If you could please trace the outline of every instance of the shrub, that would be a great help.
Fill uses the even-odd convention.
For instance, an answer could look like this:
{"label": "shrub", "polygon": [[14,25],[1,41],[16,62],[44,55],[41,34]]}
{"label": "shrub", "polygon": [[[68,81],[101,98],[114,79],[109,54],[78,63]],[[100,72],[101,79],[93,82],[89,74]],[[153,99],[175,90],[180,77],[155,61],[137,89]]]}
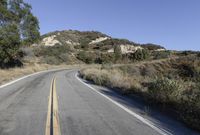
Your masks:
{"label": "shrub", "polygon": [[195,54],[197,52],[191,51],[184,51],[180,53],[184,56],[187,56],[191,54]]}
{"label": "shrub", "polygon": [[179,71],[179,75],[182,77],[194,77],[196,73],[194,66],[186,63],[184,63],[178,66]]}
{"label": "shrub", "polygon": [[121,47],[119,45],[115,45],[114,48],[114,50],[115,62],[119,60],[121,60],[122,56]]}
{"label": "shrub", "polygon": [[58,65],[62,63],[60,60],[55,57],[51,56],[45,56],[42,58],[42,62],[43,62],[47,64],[54,65]]}
{"label": "shrub", "polygon": [[161,49],[165,49],[165,48],[159,45],[153,44],[151,43],[147,43],[149,44],[142,44],[142,47],[149,50],[154,50]]}
{"label": "shrub", "polygon": [[84,79],[91,81],[98,85],[102,85],[106,86],[108,83],[110,79],[109,78],[109,72],[105,70],[101,70],[93,68],[89,69],[81,70],[81,72],[80,72]]}
{"label": "shrub", "polygon": [[78,53],[77,58],[82,61],[86,63],[86,64],[90,64],[94,63],[96,58],[95,54],[89,52],[83,51],[82,51]]}
{"label": "shrub", "polygon": [[162,59],[169,58],[171,54],[170,51],[156,51],[152,52],[152,55],[154,59]]}
{"label": "shrub", "polygon": [[113,67],[111,63],[106,63],[101,65],[101,69],[107,69],[105,70],[113,69]]}
{"label": "shrub", "polygon": [[182,61],[178,63],[179,64],[175,67],[178,69],[178,75],[184,79],[188,79],[193,80],[198,79],[199,76],[200,78],[200,60],[198,59],[194,59],[192,60],[188,59],[188,60],[186,59]]}
{"label": "shrub", "polygon": [[149,51],[145,49],[140,49],[142,50],[138,50],[134,53],[130,54],[129,58],[133,61],[139,61],[144,60],[148,58],[149,58],[150,54],[149,56]]}
{"label": "shrub", "polygon": [[70,53],[69,55],[70,48],[69,46],[59,45],[51,47],[46,47],[42,46],[36,48],[35,47],[33,51],[34,51],[35,56],[40,57],[42,58],[42,62],[49,64],[57,65],[63,63],[67,63],[67,64],[71,61],[70,58]]}
{"label": "shrub", "polygon": [[56,46],[47,47],[43,46],[35,48],[34,50],[34,54],[39,57],[42,56],[59,56],[59,55],[64,53],[68,53],[72,51],[73,52],[69,46],[63,45],[54,45]]}
{"label": "shrub", "polygon": [[197,55],[197,57],[200,57],[200,52],[198,52]]}
{"label": "shrub", "polygon": [[100,59],[101,63],[98,64],[100,64],[113,63],[115,58],[114,59],[114,55],[112,54],[106,53],[102,53]]}
{"label": "shrub", "polygon": [[156,102],[161,103],[163,104],[168,103],[171,101],[172,97],[171,97],[173,92],[178,91],[180,89],[180,85],[176,82],[178,81],[167,79],[169,78],[162,78],[158,79],[154,80],[156,81],[151,82],[148,88],[148,93],[152,99]]}
{"label": "shrub", "polygon": [[89,69],[85,69],[81,71],[81,74],[84,79],[92,81],[96,84],[109,87],[112,88],[116,88],[120,89],[120,92],[124,94],[133,93],[138,92],[141,88],[141,86],[138,80],[139,79],[137,79],[133,77],[131,78],[124,74],[119,70],[113,69],[104,69],[106,68],[100,69],[93,68]]}
{"label": "shrub", "polygon": [[193,87],[188,88],[180,93],[180,96],[178,98],[178,103],[177,108],[179,109],[180,115],[180,116],[184,122],[193,127],[200,130],[200,126],[199,128],[200,122],[200,90],[200,85],[199,83],[196,85],[191,86]]}

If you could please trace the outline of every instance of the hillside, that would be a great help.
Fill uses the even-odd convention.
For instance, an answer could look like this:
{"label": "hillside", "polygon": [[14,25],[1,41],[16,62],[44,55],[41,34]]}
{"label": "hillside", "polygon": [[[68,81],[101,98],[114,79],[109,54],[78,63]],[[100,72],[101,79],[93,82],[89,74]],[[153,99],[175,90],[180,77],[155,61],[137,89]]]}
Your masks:
{"label": "hillside", "polygon": [[40,44],[46,46],[62,45],[77,46],[79,45],[83,47],[83,49],[85,45],[91,49],[95,49],[106,50],[112,49],[114,45],[124,45],[137,47],[135,46],[141,46],[141,48],[149,49],[150,50],[165,49],[165,48],[159,45],[153,44],[141,44],[130,41],[126,39],[119,39],[113,38],[107,35],[100,32],[94,31],[83,31],[83,32],[75,30],[66,30],[64,31],[57,31],[46,34],[42,36],[42,40]]}
{"label": "hillside", "polygon": [[100,68],[88,68],[84,69],[80,72],[82,77],[99,85],[101,85],[117,90],[124,95],[135,95],[144,101],[151,106],[155,106],[163,111],[167,112],[174,115],[180,120],[184,122],[189,126],[194,128],[200,130],[200,86],[199,82],[200,78],[200,61],[199,56],[194,55],[192,56],[185,56],[177,58],[166,59],[162,60],[149,61],[132,64],[124,65],[126,64],[118,65],[104,65]]}
{"label": "hillside", "polygon": [[[161,51],[165,52],[165,48],[159,45],[151,44],[141,44],[130,41],[126,39],[122,39],[112,38],[112,37],[97,31],[82,31],[84,32],[73,30],[66,30],[62,31],[57,31],[46,34],[41,37],[41,41],[36,44],[34,44],[30,47],[22,49],[25,55],[24,61],[30,62],[30,57],[32,61],[43,63],[52,64],[60,64],[62,63],[69,64],[88,63],[86,64],[95,63],[99,64],[106,63],[120,63],[124,62],[129,63],[136,60],[140,60],[146,59],[146,52],[150,53],[157,52],[161,52]],[[139,58],[136,59],[134,55],[137,51]]]}

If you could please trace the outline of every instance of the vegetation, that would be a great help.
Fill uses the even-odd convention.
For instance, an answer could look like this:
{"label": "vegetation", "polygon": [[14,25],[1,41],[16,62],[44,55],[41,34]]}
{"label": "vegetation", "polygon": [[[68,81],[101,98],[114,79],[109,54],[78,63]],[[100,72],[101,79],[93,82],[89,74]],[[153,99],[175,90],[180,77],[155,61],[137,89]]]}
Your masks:
{"label": "vegetation", "polygon": [[33,52],[34,50],[34,55],[37,57],[41,58],[41,62],[43,63],[55,65],[62,64],[62,63],[69,64],[73,64],[73,59],[71,53],[73,53],[73,51],[69,46],[65,46],[58,45],[51,47],[46,47],[42,46],[44,47],[39,46],[35,48],[34,48]]}
{"label": "vegetation", "polygon": [[115,61],[116,63],[117,61],[122,59],[122,54],[121,49],[119,45],[115,45],[114,47],[114,51]]}
{"label": "vegetation", "polygon": [[18,34],[19,31],[18,30],[16,25],[7,25],[9,26],[5,26],[1,28],[0,29],[0,34],[1,32],[0,39],[0,67],[4,68],[8,66],[13,66],[17,63],[18,65],[22,65],[20,64],[22,63],[18,62],[19,49],[20,45],[20,38]]}
{"label": "vegetation", "polygon": [[143,47],[146,49],[151,50],[164,49],[165,49],[163,46],[150,43],[146,44],[142,44],[142,48]]}
{"label": "vegetation", "polygon": [[200,82],[199,84],[200,76],[200,59],[195,56],[189,56],[185,57],[175,58],[172,59],[158,60],[150,62],[146,62],[135,64],[129,65],[113,66],[109,66],[102,65],[102,68],[97,68],[85,69],[80,72],[82,77],[88,80],[92,81],[97,84],[119,89],[122,93],[127,94],[136,94],[140,95],[143,99],[149,103],[158,105],[163,109],[172,109],[176,110],[177,114],[176,115],[183,121],[190,126],[199,130],[200,130],[200,96]]}
{"label": "vegetation", "polygon": [[151,54],[151,55],[153,58],[154,59],[162,59],[169,58],[171,56],[171,52],[169,51],[153,51]]}
{"label": "vegetation", "polygon": [[[97,84],[113,88],[120,89],[123,94],[138,94],[146,101],[160,106],[164,108],[171,108],[177,110],[179,116],[184,122],[193,127],[200,130],[200,65],[200,52],[188,51],[179,52],[177,51],[166,51],[164,47],[154,44],[140,44],[124,39],[118,39],[112,38],[102,33],[94,31],[85,31],[83,32],[70,30],[68,31],[58,31],[46,34],[40,37],[39,28],[39,21],[31,12],[32,6],[21,0],[0,0],[0,68],[8,68],[23,65],[22,60],[22,56],[24,61],[29,62],[33,59],[33,63],[45,64],[44,68],[46,70],[46,64],[54,65],[82,63],[91,64],[102,64],[102,68],[97,68],[85,69],[81,71],[81,76],[86,79],[92,81]],[[41,46],[39,40],[52,35],[61,43],[53,46]],[[134,50],[133,52],[122,53],[120,45],[126,45],[141,46],[143,49]],[[103,41],[95,43],[91,42],[101,37],[108,37]],[[28,70],[29,73],[40,70],[37,66]],[[111,66],[113,63],[118,64],[125,64],[129,63],[129,65]],[[34,43],[38,43],[38,46],[33,46]],[[8,72],[7,71],[3,78],[7,76]]]}
{"label": "vegetation", "polygon": [[32,43],[39,39],[40,36],[38,30],[39,30],[38,21],[36,17],[32,15],[31,10],[31,6],[21,0],[15,1],[17,0],[1,0],[0,3],[0,34],[1,32],[0,39],[0,67],[3,68],[9,67],[11,66],[22,65],[22,64],[19,59],[20,52],[19,51],[20,45],[22,45],[22,42],[31,43]]}
{"label": "vegetation", "polygon": [[85,51],[81,51],[80,53],[79,51],[77,58],[82,61],[86,63],[86,64],[90,64],[94,63],[94,62],[96,58],[95,54],[86,52]]}
{"label": "vegetation", "polygon": [[134,53],[130,54],[130,59],[133,61],[139,61],[144,60],[150,57],[148,56],[150,55],[148,50],[144,49],[140,50],[138,50]]}
{"label": "vegetation", "polygon": [[180,91],[180,85],[178,81],[172,79],[164,78],[158,78],[156,79],[155,80],[155,81],[150,82],[148,88],[148,92],[152,100],[154,100],[156,102],[160,103],[165,104],[169,102],[172,102],[173,99],[170,98],[173,96],[174,92],[179,91]]}

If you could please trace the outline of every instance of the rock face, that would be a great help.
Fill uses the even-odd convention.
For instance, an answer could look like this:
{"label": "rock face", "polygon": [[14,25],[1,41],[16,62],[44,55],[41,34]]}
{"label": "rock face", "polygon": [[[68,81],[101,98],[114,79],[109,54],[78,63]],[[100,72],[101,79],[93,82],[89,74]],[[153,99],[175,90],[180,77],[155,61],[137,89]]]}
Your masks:
{"label": "rock face", "polygon": [[42,39],[42,40],[41,44],[47,46],[53,46],[57,44],[61,45],[61,44],[58,40],[54,39],[56,38],[56,35],[54,35],[47,37]]}
{"label": "rock face", "polygon": [[111,39],[108,37],[100,37],[90,42],[89,44],[94,44],[99,43],[108,39]]}
{"label": "rock face", "polygon": [[134,53],[138,50],[144,49],[140,46],[126,45],[120,45],[121,50],[122,54],[133,53]]}
{"label": "rock face", "polygon": [[[138,50],[144,49],[140,46],[136,46],[127,44],[125,45],[120,45],[121,50],[122,54],[133,53],[134,53]],[[114,52],[114,48],[112,48],[108,50],[109,53],[113,53]]]}

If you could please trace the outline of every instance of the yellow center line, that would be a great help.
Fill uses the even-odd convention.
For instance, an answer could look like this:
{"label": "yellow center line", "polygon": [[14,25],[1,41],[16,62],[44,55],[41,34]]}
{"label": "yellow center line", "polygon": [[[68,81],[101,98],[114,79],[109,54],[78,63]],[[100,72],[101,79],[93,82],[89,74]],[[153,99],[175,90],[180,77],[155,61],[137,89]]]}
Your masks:
{"label": "yellow center line", "polygon": [[46,124],[46,128],[45,135],[61,135],[60,128],[59,118],[58,113],[58,100],[56,90],[56,80],[55,76],[52,80],[51,84],[50,93],[48,107],[47,120]]}

